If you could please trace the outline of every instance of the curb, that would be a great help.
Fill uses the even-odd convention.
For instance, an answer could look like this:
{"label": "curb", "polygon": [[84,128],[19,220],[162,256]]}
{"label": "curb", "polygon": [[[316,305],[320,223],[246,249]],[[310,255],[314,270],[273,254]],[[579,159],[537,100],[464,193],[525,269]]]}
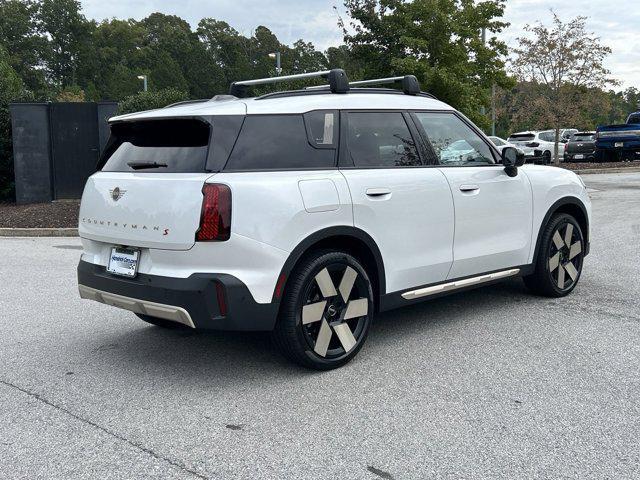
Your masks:
{"label": "curb", "polygon": [[640,167],[630,167],[624,168],[612,168],[592,169],[570,170],[579,175],[592,174],[620,173],[636,173],[640,172]]}
{"label": "curb", "polygon": [[0,237],[78,237],[78,228],[0,228]]}

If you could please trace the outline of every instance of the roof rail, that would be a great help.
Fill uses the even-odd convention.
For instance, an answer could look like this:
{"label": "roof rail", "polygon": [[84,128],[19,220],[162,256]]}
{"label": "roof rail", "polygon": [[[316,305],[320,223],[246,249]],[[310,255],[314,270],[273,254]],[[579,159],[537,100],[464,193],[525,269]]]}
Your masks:
{"label": "roof rail", "polygon": [[[380,85],[402,82],[402,88],[404,93],[408,95],[416,95],[421,94],[420,85],[417,79],[414,75],[406,75],[402,76],[392,77],[349,82],[349,88],[359,87],[363,87],[371,85]],[[306,90],[314,90],[327,88],[324,86],[311,86],[306,88]]]}
{"label": "roof rail", "polygon": [[287,81],[314,78],[324,78],[328,79],[329,83],[328,87],[332,93],[346,93],[349,89],[349,83],[346,73],[341,69],[334,69],[330,70],[314,72],[281,76],[241,81],[234,82],[230,84],[229,94],[241,98],[246,96],[250,86],[269,84]]}

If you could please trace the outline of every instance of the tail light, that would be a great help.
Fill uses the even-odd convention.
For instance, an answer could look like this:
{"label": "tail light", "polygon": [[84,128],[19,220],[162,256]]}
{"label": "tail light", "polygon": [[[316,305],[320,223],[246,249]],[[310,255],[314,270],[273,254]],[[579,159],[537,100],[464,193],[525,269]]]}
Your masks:
{"label": "tail light", "polygon": [[199,229],[196,233],[196,241],[227,241],[230,237],[231,213],[231,193],[230,189],[227,185],[219,184],[205,184],[202,191],[203,197]]}

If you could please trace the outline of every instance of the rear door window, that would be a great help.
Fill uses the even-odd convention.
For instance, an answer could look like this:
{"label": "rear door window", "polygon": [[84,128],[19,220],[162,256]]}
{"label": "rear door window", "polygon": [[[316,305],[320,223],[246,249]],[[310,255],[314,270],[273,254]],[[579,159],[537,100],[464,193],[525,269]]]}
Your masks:
{"label": "rear door window", "polygon": [[542,132],[538,135],[540,140],[547,142],[555,142],[555,134],[551,132]]}
{"label": "rear door window", "polygon": [[495,161],[490,148],[484,140],[461,119],[453,113],[441,112],[416,112],[415,117],[420,125],[440,165],[449,166],[462,166],[493,165]]}
{"label": "rear door window", "polygon": [[321,112],[309,120],[310,125],[307,130],[304,116],[299,114],[273,115],[247,115],[238,138],[224,170],[240,171],[245,170],[289,170],[330,168],[335,167],[336,145],[336,114],[332,112]]}
{"label": "rear door window", "polygon": [[422,166],[414,139],[402,113],[398,112],[347,112],[346,140],[347,152],[344,158],[344,167],[352,166],[364,168],[395,167],[407,167]]}
{"label": "rear door window", "polygon": [[204,121],[192,119],[169,119],[165,120],[153,120],[116,123],[111,126],[111,137],[99,165],[103,171],[118,172],[130,172],[134,171],[158,173],[193,172],[204,172],[208,153],[210,134],[210,125]]}

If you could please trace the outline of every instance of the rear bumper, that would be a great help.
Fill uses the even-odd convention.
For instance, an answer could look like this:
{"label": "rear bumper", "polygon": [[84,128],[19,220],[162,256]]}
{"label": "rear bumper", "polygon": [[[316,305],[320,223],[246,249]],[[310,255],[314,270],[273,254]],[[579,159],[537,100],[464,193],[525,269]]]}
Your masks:
{"label": "rear bumper", "polygon": [[[629,151],[636,152],[640,151],[640,139],[618,138],[620,139],[603,140],[599,140],[596,144],[596,150],[617,151]],[[616,146],[616,144],[622,144],[622,146]]]}
{"label": "rear bumper", "polygon": [[139,274],[134,278],[117,277],[107,273],[104,266],[81,261],[77,269],[79,289],[81,297],[132,311],[185,324],[193,328],[212,330],[271,331],[275,325],[279,305],[275,303],[262,304],[255,302],[247,287],[234,276],[226,274],[194,274],[187,278],[176,278],[143,274]]}
{"label": "rear bumper", "polygon": [[574,157],[578,156],[582,156],[583,157],[576,160],[580,160],[591,160],[595,159],[595,150],[587,152],[565,152],[564,157],[564,161],[570,161],[575,160],[577,159]]}

